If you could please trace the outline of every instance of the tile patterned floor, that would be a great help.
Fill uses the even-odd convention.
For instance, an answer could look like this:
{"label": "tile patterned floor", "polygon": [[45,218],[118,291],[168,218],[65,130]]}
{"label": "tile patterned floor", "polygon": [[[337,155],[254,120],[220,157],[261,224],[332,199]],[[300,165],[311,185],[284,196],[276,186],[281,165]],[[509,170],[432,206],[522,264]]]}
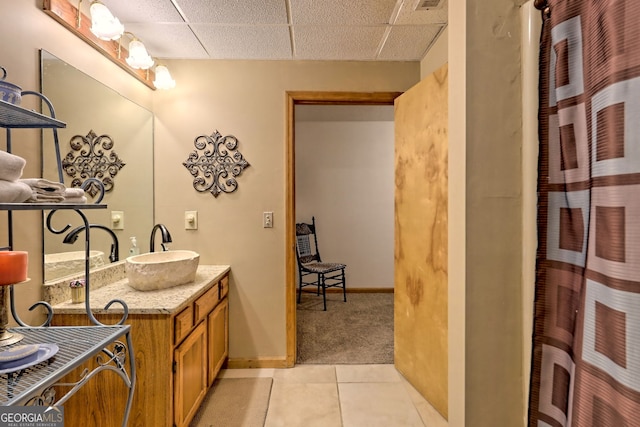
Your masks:
{"label": "tile patterned floor", "polygon": [[265,427],[290,427],[294,426],[311,427],[447,427],[448,423],[398,372],[393,365],[298,365],[291,369],[238,369],[221,371],[220,376],[224,378],[265,377],[273,377],[273,383]]}

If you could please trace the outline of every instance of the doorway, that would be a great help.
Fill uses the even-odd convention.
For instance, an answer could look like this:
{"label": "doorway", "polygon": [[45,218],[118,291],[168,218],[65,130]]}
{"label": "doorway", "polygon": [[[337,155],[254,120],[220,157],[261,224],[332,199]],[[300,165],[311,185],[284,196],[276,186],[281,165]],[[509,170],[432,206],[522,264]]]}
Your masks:
{"label": "doorway", "polygon": [[296,297],[297,265],[295,255],[295,223],[296,219],[295,204],[295,105],[393,105],[394,101],[401,93],[397,92],[369,93],[343,92],[287,92],[287,99],[286,185],[285,197],[286,225],[286,304],[287,366],[294,366],[296,361],[296,327],[297,323],[296,314]]}

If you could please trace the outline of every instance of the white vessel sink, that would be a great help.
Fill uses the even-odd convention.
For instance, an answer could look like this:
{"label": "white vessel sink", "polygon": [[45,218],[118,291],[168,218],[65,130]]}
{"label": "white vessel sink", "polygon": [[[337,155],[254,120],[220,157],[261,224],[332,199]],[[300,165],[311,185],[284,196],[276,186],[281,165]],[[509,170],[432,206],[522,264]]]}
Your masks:
{"label": "white vessel sink", "polygon": [[135,289],[142,291],[164,289],[192,282],[195,278],[196,272],[199,262],[199,254],[193,251],[185,250],[169,250],[171,251],[154,252],[131,256],[126,259],[125,268],[129,286]]}
{"label": "white vessel sink", "polygon": [[[62,277],[75,274],[84,273],[85,269],[85,251],[74,251],[70,252],[65,252],[49,254],[44,254],[44,273],[45,281],[50,281]],[[104,255],[102,251],[91,250],[89,256],[89,263],[90,269],[105,266]]]}

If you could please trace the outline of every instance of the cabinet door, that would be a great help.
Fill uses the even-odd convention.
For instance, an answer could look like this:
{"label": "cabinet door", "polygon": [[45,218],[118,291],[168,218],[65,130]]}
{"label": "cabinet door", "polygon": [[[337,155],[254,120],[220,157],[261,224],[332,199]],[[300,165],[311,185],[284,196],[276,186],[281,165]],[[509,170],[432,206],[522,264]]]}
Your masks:
{"label": "cabinet door", "polygon": [[228,355],[228,298],[225,298],[209,315],[207,320],[208,326],[208,383],[210,387],[213,383],[217,374],[222,366]]}
{"label": "cabinet door", "polygon": [[206,350],[206,323],[202,322],[194,329],[180,346],[174,350],[174,359],[176,366],[174,377],[174,420],[177,427],[187,426],[195,414],[207,391]]}

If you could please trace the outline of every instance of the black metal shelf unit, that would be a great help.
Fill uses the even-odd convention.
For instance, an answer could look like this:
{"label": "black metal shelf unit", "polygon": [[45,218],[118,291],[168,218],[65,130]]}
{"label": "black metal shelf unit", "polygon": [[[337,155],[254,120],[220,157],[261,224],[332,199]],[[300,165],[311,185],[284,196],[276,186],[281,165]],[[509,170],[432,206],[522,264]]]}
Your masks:
{"label": "black metal shelf unit", "polygon": [[[106,204],[99,204],[101,197],[97,204],[41,203],[0,203],[0,211],[7,212],[8,245],[4,250],[13,250],[13,212],[28,210],[50,211],[49,216],[58,210],[73,210],[79,214],[87,228],[85,250],[86,312],[94,326],[82,327],[49,326],[53,315],[53,309],[47,302],[39,301],[31,307],[44,306],[48,312],[47,320],[41,326],[29,326],[22,321],[15,308],[14,285],[9,285],[9,301],[12,317],[21,326],[7,330],[7,320],[6,293],[4,289],[0,293],[3,316],[0,320],[2,335],[16,335],[21,338],[9,339],[4,348],[29,343],[33,344],[44,343],[56,344],[60,350],[51,359],[18,371],[0,374],[0,397],[0,406],[6,406],[30,404],[56,406],[61,405],[98,372],[105,370],[115,371],[124,381],[129,390],[122,426],[127,426],[135,385],[135,363],[129,325],[124,325],[128,314],[128,308],[125,302],[120,300],[112,300],[106,308],[114,303],[122,305],[124,313],[117,325],[105,325],[98,321],[90,310],[89,256],[90,246],[88,221],[82,210],[107,208]],[[11,152],[11,129],[53,129],[59,179],[63,182],[57,135],[56,129],[66,127],[65,123],[56,119],[53,107],[47,98],[36,92],[27,91],[21,95],[36,95],[50,108],[51,117],[0,100],[0,127],[7,129],[6,151]],[[62,378],[93,357],[98,357],[98,367],[86,373],[59,399],[52,392]],[[126,342],[120,342],[123,336]],[[75,342],[83,345],[71,345]]]}

